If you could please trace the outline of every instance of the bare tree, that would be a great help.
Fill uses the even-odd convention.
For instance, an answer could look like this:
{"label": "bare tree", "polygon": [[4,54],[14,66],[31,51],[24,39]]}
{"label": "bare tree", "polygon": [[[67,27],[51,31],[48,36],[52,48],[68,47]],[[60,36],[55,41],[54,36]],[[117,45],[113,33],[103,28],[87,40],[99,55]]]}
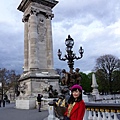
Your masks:
{"label": "bare tree", "polygon": [[117,70],[120,70],[120,60],[116,57],[112,55],[108,54],[109,55],[104,55],[99,57],[98,59],[97,57],[95,69],[97,72],[98,74],[98,71],[102,72],[103,75],[104,73],[104,77],[107,81],[108,79],[108,82],[109,86],[108,84],[110,92],[112,92],[112,86],[113,76],[113,72]]}
{"label": "bare tree", "polygon": [[1,94],[5,95],[8,90],[12,87],[16,93],[16,91],[18,83],[18,79],[20,76],[21,75],[17,75],[15,72],[15,70],[7,70],[6,68],[2,68],[2,70],[0,67],[0,81],[2,84],[3,93]]}

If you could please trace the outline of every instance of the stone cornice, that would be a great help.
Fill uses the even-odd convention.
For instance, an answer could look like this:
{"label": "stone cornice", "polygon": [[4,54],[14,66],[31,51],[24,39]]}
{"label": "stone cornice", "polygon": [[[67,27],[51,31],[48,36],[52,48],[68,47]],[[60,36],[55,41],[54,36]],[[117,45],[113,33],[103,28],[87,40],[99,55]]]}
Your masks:
{"label": "stone cornice", "polygon": [[60,76],[56,74],[52,74],[48,73],[49,74],[38,73],[34,73],[26,72],[28,73],[23,73],[20,78],[19,81],[23,81],[27,79],[44,79],[42,80],[47,79],[49,79],[49,81],[54,81],[54,79],[60,79]]}
{"label": "stone cornice", "polygon": [[22,0],[22,1],[18,7],[17,9],[23,12],[25,11],[25,10],[31,2],[31,0]]}
{"label": "stone cornice", "polygon": [[38,5],[36,8],[33,4],[32,6],[29,6],[24,13],[23,19],[22,20],[23,22],[27,22],[30,16],[30,15],[35,14],[33,15],[43,14],[46,18],[50,19],[48,18],[52,19],[54,16],[54,14],[52,14],[52,11],[48,10],[44,8],[45,9],[41,9]]}
{"label": "stone cornice", "polygon": [[58,2],[59,1],[51,0],[22,0],[22,1],[18,7],[17,9],[23,12],[24,12],[31,2],[39,3],[40,4],[53,8]]}

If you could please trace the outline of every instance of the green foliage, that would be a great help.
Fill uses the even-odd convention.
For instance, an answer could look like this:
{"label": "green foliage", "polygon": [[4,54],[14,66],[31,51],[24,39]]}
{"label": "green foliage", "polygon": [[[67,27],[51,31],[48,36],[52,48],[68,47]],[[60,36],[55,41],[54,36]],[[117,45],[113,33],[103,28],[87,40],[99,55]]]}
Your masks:
{"label": "green foliage", "polygon": [[98,87],[99,92],[103,92],[102,93],[110,91],[109,90],[109,84],[108,80],[106,76],[102,70],[97,70],[95,74],[96,75],[96,79],[98,86]]}
{"label": "green foliage", "polygon": [[120,94],[120,71],[116,70],[118,71],[114,71],[113,74],[113,78],[112,82],[113,88],[113,92],[118,92],[118,90]]}
{"label": "green foliage", "polygon": [[92,74],[92,73],[87,74],[89,75],[84,74],[86,73],[80,72],[82,80],[81,79],[81,84],[83,88],[84,91],[87,92],[91,92],[92,90],[91,86],[92,82],[92,78],[91,80],[92,76],[91,78]]}

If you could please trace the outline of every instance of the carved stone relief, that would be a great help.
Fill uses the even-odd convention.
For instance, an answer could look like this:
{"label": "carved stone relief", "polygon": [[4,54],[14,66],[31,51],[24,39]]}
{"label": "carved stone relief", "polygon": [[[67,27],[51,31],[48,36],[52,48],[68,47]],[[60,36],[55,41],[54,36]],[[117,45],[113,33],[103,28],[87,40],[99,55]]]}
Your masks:
{"label": "carved stone relief", "polygon": [[19,89],[20,93],[25,94],[26,92],[27,87],[28,88],[27,84],[25,82],[23,83],[19,86]]}
{"label": "carved stone relief", "polygon": [[38,26],[37,27],[38,37],[40,41],[41,42],[45,41],[46,31],[47,31],[45,25],[45,16],[40,14],[38,17]]}

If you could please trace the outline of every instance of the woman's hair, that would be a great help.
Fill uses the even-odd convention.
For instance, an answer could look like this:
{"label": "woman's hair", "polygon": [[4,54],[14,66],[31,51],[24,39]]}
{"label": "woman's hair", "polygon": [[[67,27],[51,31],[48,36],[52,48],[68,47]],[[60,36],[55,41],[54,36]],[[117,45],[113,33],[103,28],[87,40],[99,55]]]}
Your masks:
{"label": "woman's hair", "polygon": [[[71,90],[71,95],[68,101],[68,104],[73,104],[74,102],[78,102],[82,100],[82,90],[78,89],[79,88],[75,88]],[[81,91],[81,93],[77,99],[78,100],[74,100],[76,99],[74,98],[72,93],[75,91],[78,90],[80,93]]]}

